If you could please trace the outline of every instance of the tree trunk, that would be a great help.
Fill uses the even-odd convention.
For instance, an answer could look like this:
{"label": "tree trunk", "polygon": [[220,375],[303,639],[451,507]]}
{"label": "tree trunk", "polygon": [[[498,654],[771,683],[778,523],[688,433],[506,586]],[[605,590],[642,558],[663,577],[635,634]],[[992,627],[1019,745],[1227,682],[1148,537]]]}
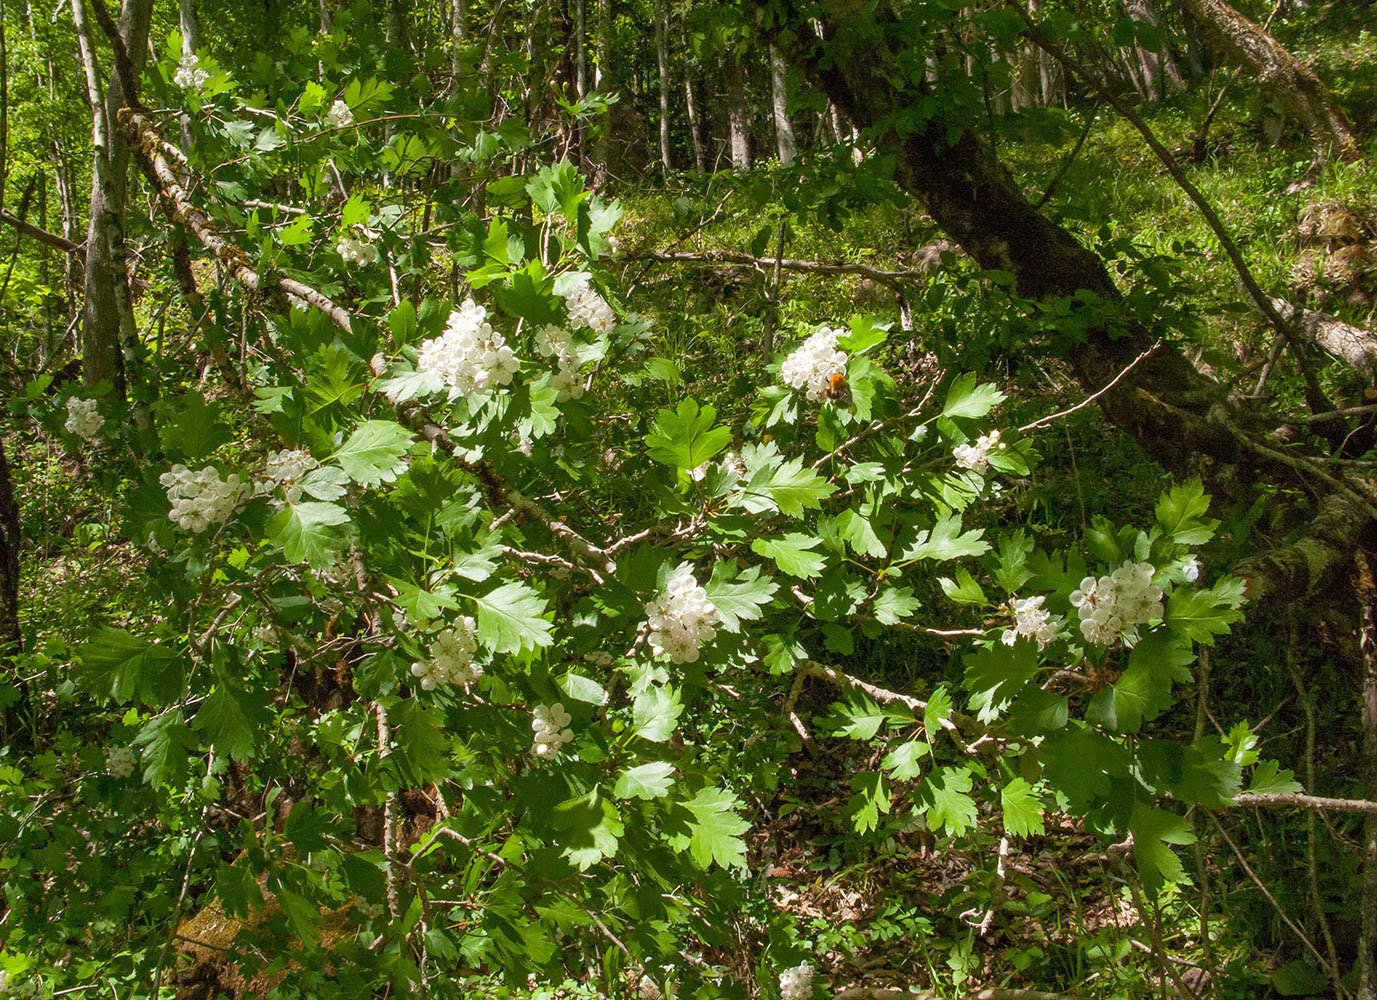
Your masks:
{"label": "tree trunk", "polygon": [[691,50],[687,34],[681,24],[681,40],[684,53],[684,82],[686,105],[686,112],[694,155],[694,164],[696,172],[700,174],[708,172],[709,168],[707,151],[704,143],[693,82],[694,69],[691,58]]}
{"label": "tree trunk", "polygon": [[[108,382],[119,399],[125,397],[124,347],[133,348],[136,336],[124,246],[124,238],[129,149],[121,130],[110,128],[125,100],[118,74],[112,71],[106,94],[102,95],[96,52],[85,15],[84,0],[73,0],[72,5],[93,116],[93,176],[86,250],[82,338],[84,383],[90,389]],[[146,57],[152,0],[125,0],[118,26],[135,73],[140,72]]]}
{"label": "tree trunk", "polygon": [[21,650],[21,635],[18,619],[19,583],[20,521],[10,468],[5,455],[3,440],[0,440],[0,659]]}
{"label": "tree trunk", "polygon": [[[1164,43],[1157,49],[1148,49],[1140,44],[1135,46],[1140,67],[1154,97],[1162,97],[1164,93],[1181,90],[1184,85],[1181,75],[1169,47]],[[1135,21],[1157,27],[1160,23],[1160,16],[1155,0],[1124,0],[1125,11]]]}
{"label": "tree trunk", "polygon": [[[596,25],[594,75],[594,88],[606,97],[610,78],[609,63],[611,56],[611,27],[610,0],[596,0]],[[609,135],[611,124],[610,113],[605,111],[601,115],[594,149],[593,182],[597,187],[605,182],[609,168],[608,157]]]}
{"label": "tree trunk", "polygon": [[319,14],[320,34],[327,34],[331,33],[333,26],[333,20],[331,11],[329,5],[329,0],[319,0]]}
{"label": "tree trunk", "polygon": [[[1371,560],[1366,553],[1359,553],[1356,593],[1361,603],[1360,647],[1363,667],[1362,704],[1362,751],[1364,778],[1367,796],[1377,795],[1377,590],[1374,586]],[[1363,871],[1359,910],[1360,922],[1357,953],[1358,983],[1356,1000],[1377,1000],[1377,815],[1367,814],[1363,829]]]}
{"label": "tree trunk", "polygon": [[1221,56],[1243,64],[1256,78],[1259,86],[1307,130],[1321,157],[1332,155],[1351,162],[1361,159],[1359,147],[1346,117],[1329,91],[1312,70],[1293,56],[1270,34],[1222,0],[1176,0],[1182,10],[1199,22],[1210,44]]}
{"label": "tree trunk", "polygon": [[769,51],[773,112],[779,159],[782,165],[789,165],[797,155],[797,145],[788,110],[787,89],[787,66],[776,45],[770,44]]}
{"label": "tree trunk", "polygon": [[749,142],[749,115],[746,99],[745,74],[738,50],[734,47],[725,55],[724,66],[728,100],[728,120],[731,161],[734,168],[740,170],[750,170],[751,156]]}
{"label": "tree trunk", "polygon": [[663,0],[656,0],[654,7],[655,31],[658,71],[659,101],[659,142],[661,163],[666,179],[673,170],[670,142],[669,111],[669,92],[670,84],[666,18]]}

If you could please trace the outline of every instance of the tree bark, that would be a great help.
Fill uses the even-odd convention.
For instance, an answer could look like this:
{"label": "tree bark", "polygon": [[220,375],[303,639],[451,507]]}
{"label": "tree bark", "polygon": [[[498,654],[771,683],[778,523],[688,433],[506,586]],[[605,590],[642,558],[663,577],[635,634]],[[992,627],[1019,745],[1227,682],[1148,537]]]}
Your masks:
{"label": "tree bark", "polygon": [[1209,43],[1221,57],[1240,63],[1255,76],[1261,89],[1272,98],[1308,132],[1321,157],[1333,156],[1349,161],[1361,160],[1361,154],[1349,122],[1328,89],[1313,71],[1294,57],[1270,34],[1222,0],[1176,0],[1181,9],[1202,27]]}
{"label": "tree bark", "polygon": [[[1377,793],[1377,589],[1374,585],[1371,560],[1366,553],[1359,553],[1357,561],[1357,595],[1361,603],[1360,646],[1363,670],[1362,703],[1362,753],[1367,794],[1370,799]],[[1363,868],[1357,962],[1359,980],[1356,994],[1357,1000],[1377,1000],[1377,813],[1365,815],[1363,831]]]}
{"label": "tree bark", "polygon": [[[110,127],[126,100],[118,74],[112,71],[106,93],[102,95],[96,52],[82,0],[73,0],[72,5],[93,116],[93,177],[86,251],[82,339],[84,384],[91,389],[107,381],[118,398],[125,397],[124,347],[135,344],[136,334],[124,247],[125,219],[129,149],[121,132]],[[152,0],[124,0],[118,27],[135,74],[141,71],[146,55]]]}
{"label": "tree bark", "polygon": [[[1184,85],[1173,55],[1165,44],[1154,50],[1139,44],[1135,47],[1140,68],[1152,95],[1161,98],[1165,93],[1181,90]],[[1126,13],[1134,20],[1157,28],[1160,23],[1160,16],[1155,0],[1124,0]]]}
{"label": "tree bark", "polygon": [[22,638],[18,620],[20,525],[17,501],[14,495],[12,478],[2,439],[0,441],[0,658],[20,650]]}
{"label": "tree bark", "polygon": [[789,165],[797,155],[797,145],[788,110],[787,87],[787,66],[776,45],[770,44],[769,53],[771,73],[771,89],[774,121],[779,159],[782,165]]}
{"label": "tree bark", "polygon": [[749,141],[749,113],[746,101],[745,74],[738,49],[740,43],[736,42],[724,58],[724,68],[728,100],[728,119],[731,162],[734,168],[740,170],[749,170],[751,166],[751,155]]}
{"label": "tree bark", "polygon": [[[610,0],[596,0],[596,22],[594,76],[594,88],[606,97],[610,77],[609,62],[611,55],[611,27]],[[609,169],[608,154],[611,119],[609,112],[605,111],[600,115],[600,121],[594,149],[593,182],[597,187],[605,182]]]}
{"label": "tree bark", "polygon": [[706,146],[704,142],[693,82],[694,69],[691,58],[691,50],[687,33],[681,25],[681,40],[684,53],[684,82],[686,105],[686,112],[694,155],[694,164],[696,172],[700,174],[708,172],[709,168]]}
{"label": "tree bark", "polygon": [[659,100],[659,144],[662,169],[667,179],[673,169],[670,142],[669,111],[669,90],[670,86],[666,15],[663,0],[655,0],[654,8],[655,36],[657,57]]}

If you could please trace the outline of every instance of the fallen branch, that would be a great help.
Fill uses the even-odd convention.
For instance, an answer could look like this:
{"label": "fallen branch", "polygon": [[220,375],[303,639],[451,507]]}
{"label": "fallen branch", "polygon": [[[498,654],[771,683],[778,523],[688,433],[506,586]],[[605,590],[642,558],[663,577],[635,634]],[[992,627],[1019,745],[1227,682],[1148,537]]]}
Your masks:
{"label": "fallen branch", "polygon": [[930,276],[927,270],[888,270],[855,263],[810,261],[778,257],[757,257],[744,253],[729,251],[709,251],[700,253],[642,251],[626,255],[627,259],[671,263],[716,264],[764,270],[776,268],[810,274],[835,275],[854,275],[869,278],[893,287],[903,282],[925,281]]}
{"label": "fallen branch", "polygon": [[143,171],[159,192],[164,209],[173,220],[189,228],[240,284],[251,292],[263,293],[273,288],[285,295],[294,295],[320,310],[339,328],[347,332],[351,331],[351,319],[348,311],[320,292],[294,279],[286,277],[265,278],[254,269],[244,251],[221,235],[208,215],[191,201],[177,173],[168,161],[171,148],[159,135],[153,124],[147,117],[131,108],[122,108],[119,115]]}
{"label": "fallen branch", "polygon": [[1271,298],[1271,303],[1274,309],[1291,323],[1303,337],[1344,362],[1364,376],[1370,384],[1377,385],[1377,332],[1345,323],[1334,316],[1295,305],[1279,298]]}
{"label": "fallen branch", "polygon": [[[917,991],[870,987],[853,987],[834,994],[833,1000],[944,1000],[939,995],[928,991]],[[956,1000],[1080,1000],[1076,995],[1032,990],[1004,988],[989,988],[977,992],[966,994]]]}

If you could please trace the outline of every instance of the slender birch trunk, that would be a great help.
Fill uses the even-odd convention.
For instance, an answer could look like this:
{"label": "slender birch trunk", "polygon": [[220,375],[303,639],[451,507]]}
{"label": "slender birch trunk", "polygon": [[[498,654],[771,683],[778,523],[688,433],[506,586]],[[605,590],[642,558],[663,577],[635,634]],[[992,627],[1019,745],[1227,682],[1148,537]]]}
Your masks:
{"label": "slender birch trunk", "polygon": [[[594,76],[594,88],[606,97],[610,78],[609,70],[611,23],[610,0],[596,0],[596,18]],[[593,182],[596,187],[605,182],[608,172],[608,152],[609,134],[611,127],[610,112],[604,111],[601,115],[594,149]]]}
{"label": "slender birch trunk", "polygon": [[773,113],[779,159],[782,165],[789,165],[797,155],[797,145],[788,110],[787,87],[787,66],[775,45],[771,44],[769,48]]}
{"label": "slender birch trunk", "polygon": [[686,112],[694,155],[694,165],[696,172],[700,174],[708,172],[709,168],[707,151],[704,143],[693,82],[694,69],[690,58],[691,50],[687,33],[681,24],[680,29],[682,46],[684,51],[684,82],[686,105]]}
{"label": "slender birch trunk", "polygon": [[728,121],[731,162],[734,168],[740,170],[749,170],[751,165],[751,155],[749,143],[749,115],[746,99],[745,72],[738,52],[734,49],[726,54],[724,66],[728,98]]}
{"label": "slender birch trunk", "polygon": [[[124,347],[133,348],[136,336],[125,255],[124,239],[129,150],[121,130],[112,127],[125,101],[118,73],[112,73],[104,94],[95,48],[83,0],[71,0],[93,119],[93,177],[87,238],[82,336],[84,383],[89,389],[107,381],[119,398],[125,395]],[[140,72],[145,59],[153,0],[125,0],[118,26],[135,73]]]}
{"label": "slender birch trunk", "polygon": [[669,111],[669,92],[670,86],[666,15],[663,0],[656,0],[654,7],[655,33],[658,70],[659,104],[659,141],[661,164],[667,179],[673,169],[670,142]]}

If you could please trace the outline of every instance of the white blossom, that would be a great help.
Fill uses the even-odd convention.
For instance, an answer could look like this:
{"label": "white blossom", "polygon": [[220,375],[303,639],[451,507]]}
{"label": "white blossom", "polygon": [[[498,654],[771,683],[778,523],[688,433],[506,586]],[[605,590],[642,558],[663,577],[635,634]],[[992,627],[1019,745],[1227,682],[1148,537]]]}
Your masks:
{"label": "white blossom", "polygon": [[353,266],[363,266],[375,263],[379,260],[379,253],[375,245],[366,241],[372,235],[365,232],[358,236],[348,233],[341,234],[337,242],[336,249],[345,262]]}
{"label": "white blossom", "polygon": [[820,403],[825,398],[825,394],[833,377],[839,374],[844,375],[847,367],[847,355],[837,347],[837,340],[843,331],[823,327],[809,337],[787,357],[781,368],[781,376],[785,384],[798,391],[803,391],[810,402]]}
{"label": "white blossom", "polygon": [[285,449],[268,455],[265,465],[265,481],[255,484],[257,492],[271,492],[276,486],[281,486],[286,501],[292,505],[300,501],[302,494],[301,479],[318,464],[308,451]]}
{"label": "white blossom", "polygon": [[648,620],[650,646],[656,656],[666,652],[674,663],[694,662],[698,659],[701,645],[712,641],[715,635],[715,627],[720,618],[716,608],[708,599],[705,589],[697,584],[690,565],[686,563],[676,568],[667,579],[664,592],[644,607]]}
{"label": "white blossom", "polygon": [[989,434],[980,436],[975,445],[965,444],[956,446],[953,453],[957,465],[976,472],[982,472],[989,467],[989,455],[991,451],[1004,448],[1005,444],[1000,440],[1000,431],[992,430]]}
{"label": "white blossom", "polygon": [[543,759],[553,759],[557,757],[563,745],[571,741],[574,733],[569,727],[572,718],[565,710],[562,704],[557,702],[549,706],[541,704],[534,707],[532,725],[534,745],[532,750],[536,756]]}
{"label": "white blossom", "polygon": [[1104,645],[1111,644],[1120,638],[1131,641],[1137,638],[1139,626],[1163,615],[1162,590],[1152,583],[1155,569],[1149,562],[1126,563],[1107,575],[1096,578],[1088,576],[1081,581],[1079,588],[1070,594],[1070,603],[1077,608],[1081,621],[1081,630],[1087,640]]}
{"label": "white blossom", "polygon": [[1006,645],[1013,646],[1019,636],[1036,640],[1039,649],[1043,649],[1056,638],[1056,626],[1050,619],[1050,614],[1041,608],[1045,600],[1044,595],[1030,598],[1012,600],[1010,606],[1015,619],[1015,626],[1002,632],[1001,641]]}
{"label": "white blossom", "polygon": [[173,77],[174,83],[179,87],[185,90],[199,90],[210,78],[211,74],[199,67],[199,61],[197,55],[193,53],[189,53],[182,56]]}
{"label": "white blossom", "polygon": [[[727,472],[731,474],[739,481],[748,478],[748,471],[744,461],[737,451],[731,450],[724,455],[718,464]],[[710,468],[715,463],[705,462],[689,471],[689,476],[695,481],[702,481],[706,476]]]}
{"label": "white blossom", "polygon": [[327,112],[324,119],[324,127],[329,128],[339,128],[352,125],[354,121],[351,110],[346,102],[341,99],[336,99]]}
{"label": "white blossom", "polygon": [[107,774],[113,777],[122,779],[128,777],[133,773],[135,765],[135,754],[128,746],[117,746],[109,748],[106,755],[105,767]]}
{"label": "white blossom", "polygon": [[535,334],[535,346],[541,357],[553,357],[556,363],[556,370],[549,378],[549,385],[557,391],[557,402],[580,398],[584,391],[583,382],[578,373],[580,362],[572,333],[556,325],[546,324]]}
{"label": "white blossom", "polygon": [[92,440],[104,424],[104,418],[98,413],[96,401],[74,397],[69,397],[66,404],[68,413],[64,426],[67,431],[85,440]]}
{"label": "white blossom", "polygon": [[600,294],[590,286],[586,278],[566,291],[564,296],[570,324],[574,329],[589,328],[600,334],[610,334],[615,327],[617,319],[610,306]]}
{"label": "white blossom", "polygon": [[780,991],[782,1000],[809,1000],[812,996],[812,985],[814,970],[810,963],[804,962],[797,966],[784,971],[779,978]]}
{"label": "white blossom", "polygon": [[1201,569],[1201,565],[1196,555],[1191,555],[1185,562],[1182,567],[1182,574],[1185,580],[1189,582],[1196,582],[1199,578]]}
{"label": "white blossom", "polygon": [[185,530],[198,534],[210,525],[224,522],[251,491],[251,487],[233,473],[222,481],[214,465],[193,472],[183,465],[177,464],[159,478],[166,491],[171,507],[169,518]]}
{"label": "white blossom", "polygon": [[434,373],[446,384],[466,395],[486,390],[495,385],[508,385],[520,364],[502,334],[494,330],[487,320],[486,310],[474,301],[468,300],[451,313],[445,332],[439,337],[422,342],[418,354],[417,369]]}
{"label": "white blossom", "polygon": [[432,691],[438,686],[449,685],[462,686],[470,684],[483,673],[481,665],[474,663],[473,659],[477,649],[475,619],[460,615],[453,627],[440,632],[429,647],[430,658],[424,662],[414,662],[409,670],[424,691]]}

